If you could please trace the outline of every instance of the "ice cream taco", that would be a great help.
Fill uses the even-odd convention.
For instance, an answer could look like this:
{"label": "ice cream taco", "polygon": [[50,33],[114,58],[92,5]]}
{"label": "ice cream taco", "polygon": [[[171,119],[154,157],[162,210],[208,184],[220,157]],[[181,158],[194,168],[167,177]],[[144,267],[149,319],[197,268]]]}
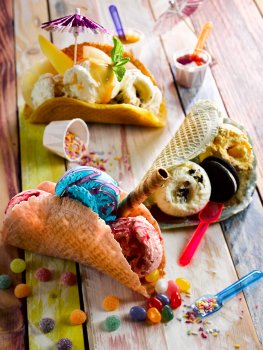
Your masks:
{"label": "ice cream taco", "polygon": [[78,117],[90,122],[136,125],[158,127],[164,126],[166,122],[166,110],[163,96],[154,78],[148,69],[130,53],[124,52],[122,45],[118,39],[114,38],[114,46],[106,44],[86,42],[78,45],[78,51],[77,64],[73,64],[74,49],[73,45],[61,50],[40,35],[39,41],[42,51],[47,59],[32,66],[25,74],[22,80],[22,91],[25,102],[24,115],[31,123],[45,123],[55,120],[66,120]]}
{"label": "ice cream taco", "polygon": [[68,171],[57,183],[45,182],[39,185],[37,189],[22,192],[11,199],[7,207],[6,214],[0,236],[5,243],[37,253],[75,261],[85,265],[91,266],[111,276],[121,283],[135,291],[147,296],[151,291],[152,286],[147,283],[144,277],[148,274],[158,269],[161,277],[164,273],[165,259],[163,241],[158,224],[144,205],[138,203],[130,208],[128,217],[117,217],[117,207],[125,202],[126,193],[119,189],[115,181],[107,174],[102,171],[92,167],[77,167]]}
{"label": "ice cream taco", "polygon": [[198,224],[198,212],[206,205],[209,200],[224,203],[224,209],[218,221],[224,220],[246,208],[250,203],[256,184],[256,160],[251,139],[242,126],[225,117],[215,104],[209,101],[200,101],[195,104],[179,129],[153,163],[150,169],[151,172],[157,167],[165,167],[171,176],[164,187],[159,189],[150,196],[145,204],[149,207],[162,228],[171,228]]}

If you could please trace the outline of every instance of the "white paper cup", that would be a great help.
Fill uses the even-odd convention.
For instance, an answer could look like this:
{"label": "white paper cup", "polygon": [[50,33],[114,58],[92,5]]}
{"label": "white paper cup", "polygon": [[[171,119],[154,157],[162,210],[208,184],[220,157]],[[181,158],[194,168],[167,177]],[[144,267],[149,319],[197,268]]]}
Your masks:
{"label": "white paper cup", "polygon": [[77,161],[81,159],[82,154],[79,155],[79,157],[72,159],[66,154],[65,147],[65,138],[68,131],[73,133],[79,137],[83,142],[87,150],[89,142],[89,132],[88,128],[86,124],[82,119],[76,118],[76,119],[61,121],[53,121],[47,125],[44,131],[43,139],[43,143],[44,147],[56,154],[70,161]]}
{"label": "white paper cup", "polygon": [[188,54],[192,54],[194,50],[183,50],[176,52],[173,56],[174,63],[175,69],[175,79],[179,85],[189,88],[194,87],[199,87],[202,85],[206,72],[207,68],[211,61],[211,57],[209,53],[204,50],[198,50],[198,55],[204,59],[205,63],[200,66],[192,66],[180,64],[177,60],[178,58]]}

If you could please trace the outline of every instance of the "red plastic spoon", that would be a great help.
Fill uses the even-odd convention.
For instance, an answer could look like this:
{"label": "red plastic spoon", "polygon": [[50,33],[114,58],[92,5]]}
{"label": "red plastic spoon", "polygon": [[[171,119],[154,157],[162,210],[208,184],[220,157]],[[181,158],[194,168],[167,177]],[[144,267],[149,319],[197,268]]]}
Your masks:
{"label": "red plastic spoon", "polygon": [[215,222],[220,216],[224,206],[224,204],[215,202],[209,201],[205,207],[199,212],[199,218],[200,222],[191,238],[187,244],[180,257],[178,262],[181,266],[185,266],[189,264],[198,246],[208,227],[210,223]]}

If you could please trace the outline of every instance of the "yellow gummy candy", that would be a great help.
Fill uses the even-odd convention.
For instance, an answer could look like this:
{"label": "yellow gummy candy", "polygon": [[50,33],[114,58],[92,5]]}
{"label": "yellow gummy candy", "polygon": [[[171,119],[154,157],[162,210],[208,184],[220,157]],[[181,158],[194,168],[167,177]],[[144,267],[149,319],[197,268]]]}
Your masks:
{"label": "yellow gummy candy", "polygon": [[191,287],[191,285],[189,281],[184,278],[177,278],[175,281],[176,284],[179,288],[181,293],[182,292],[189,292],[189,290]]}
{"label": "yellow gummy candy", "polygon": [[40,34],[38,38],[40,47],[43,53],[48,59],[57,72],[63,75],[64,75],[65,71],[71,68],[74,64],[73,60],[64,53],[52,43],[43,36],[41,35]]}

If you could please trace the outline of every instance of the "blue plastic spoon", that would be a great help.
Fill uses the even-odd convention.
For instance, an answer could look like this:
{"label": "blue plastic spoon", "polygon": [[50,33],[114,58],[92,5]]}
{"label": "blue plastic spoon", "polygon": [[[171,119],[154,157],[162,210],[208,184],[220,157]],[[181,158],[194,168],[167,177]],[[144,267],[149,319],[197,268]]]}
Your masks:
{"label": "blue plastic spoon", "polygon": [[200,317],[203,318],[208,316],[219,310],[224,304],[227,300],[236,295],[244,289],[250,285],[254,283],[263,277],[263,273],[258,270],[254,270],[220,292],[216,295],[208,294],[201,297],[196,300],[191,306],[196,317]]}
{"label": "blue plastic spoon", "polygon": [[123,40],[127,40],[126,39],[124,31],[119,14],[116,6],[115,5],[111,5],[110,4],[109,9],[115,28],[119,38]]}

